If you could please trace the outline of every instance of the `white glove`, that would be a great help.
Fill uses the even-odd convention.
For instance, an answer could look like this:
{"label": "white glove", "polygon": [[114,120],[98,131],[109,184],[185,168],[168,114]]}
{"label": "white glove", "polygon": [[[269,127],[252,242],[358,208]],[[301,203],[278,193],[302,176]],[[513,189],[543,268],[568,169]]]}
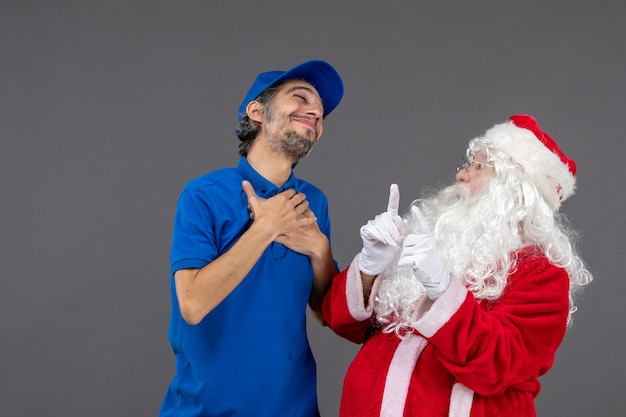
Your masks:
{"label": "white glove", "polygon": [[383,272],[388,263],[392,260],[396,252],[400,249],[403,238],[403,219],[398,215],[399,199],[399,190],[397,184],[390,185],[390,192],[387,211],[380,214],[360,228],[360,233],[363,243],[359,259],[359,268],[363,273],[374,276]]}
{"label": "white glove", "polygon": [[402,249],[398,263],[399,267],[404,266],[412,268],[415,276],[424,286],[428,297],[432,300],[436,300],[447,287],[450,280],[450,274],[440,258],[435,242],[434,238],[430,231],[426,221],[419,209],[415,205],[411,209],[411,213],[417,226],[417,231],[413,234],[409,234],[404,240]]}

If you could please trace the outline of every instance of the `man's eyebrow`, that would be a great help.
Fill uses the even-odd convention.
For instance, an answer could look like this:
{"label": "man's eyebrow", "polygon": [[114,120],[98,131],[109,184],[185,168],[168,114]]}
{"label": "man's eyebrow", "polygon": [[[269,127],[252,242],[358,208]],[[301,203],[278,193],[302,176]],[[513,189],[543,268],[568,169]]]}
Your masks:
{"label": "man's eyebrow", "polygon": [[305,86],[301,86],[297,85],[292,87],[288,90],[287,89],[287,93],[290,93],[297,90],[304,90],[310,92],[311,94],[315,94],[315,90],[312,88]]}

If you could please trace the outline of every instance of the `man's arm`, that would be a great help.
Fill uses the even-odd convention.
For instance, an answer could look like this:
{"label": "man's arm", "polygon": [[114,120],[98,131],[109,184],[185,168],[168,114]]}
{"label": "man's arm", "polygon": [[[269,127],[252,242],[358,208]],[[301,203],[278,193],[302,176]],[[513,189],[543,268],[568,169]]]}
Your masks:
{"label": "man's arm", "polygon": [[321,311],[322,301],[327,292],[333,277],[339,272],[336,267],[327,236],[320,231],[314,213],[309,209],[300,217],[314,220],[310,225],[293,230],[289,233],[280,235],[276,239],[277,242],[282,244],[294,251],[305,255],[309,257],[313,271],[313,283],[309,300],[309,305],[316,318],[323,324]]}
{"label": "man's arm", "polygon": [[304,194],[296,193],[292,188],[269,199],[261,199],[257,197],[251,185],[245,180],[242,185],[247,196],[253,222],[251,226],[229,250],[201,269],[183,269],[174,273],[176,290],[182,317],[188,324],[197,324],[229,295],[251,270],[269,244],[282,234],[288,233],[295,229],[308,226],[316,221],[314,217],[302,216],[308,209]]}

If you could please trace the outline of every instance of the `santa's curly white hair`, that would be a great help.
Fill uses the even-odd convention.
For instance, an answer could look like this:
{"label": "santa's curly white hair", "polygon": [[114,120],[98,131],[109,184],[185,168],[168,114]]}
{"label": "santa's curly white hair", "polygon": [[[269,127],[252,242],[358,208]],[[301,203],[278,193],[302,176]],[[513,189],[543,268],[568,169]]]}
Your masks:
{"label": "santa's curly white hair", "polygon": [[[502,295],[509,274],[516,266],[515,251],[527,246],[535,246],[541,248],[550,262],[565,269],[570,276],[570,310],[568,325],[576,308],[574,297],[578,290],[592,281],[592,276],[577,253],[575,247],[577,235],[569,226],[567,218],[558,212],[561,202],[575,191],[575,164],[569,159],[565,160],[537,140],[537,134],[510,121],[493,127],[482,136],[469,141],[468,156],[480,153],[486,157],[485,162],[494,166],[496,174],[479,193],[472,195],[465,184],[457,183],[441,190],[432,197],[415,201],[424,214],[435,237],[439,251],[448,269],[462,281],[478,300],[496,300]],[[409,269],[397,268],[397,259],[390,263],[383,277],[374,306],[377,319],[390,331],[394,330],[400,334],[402,329],[408,326],[419,300],[425,296],[425,290]],[[404,217],[406,235],[416,228],[409,211]]]}

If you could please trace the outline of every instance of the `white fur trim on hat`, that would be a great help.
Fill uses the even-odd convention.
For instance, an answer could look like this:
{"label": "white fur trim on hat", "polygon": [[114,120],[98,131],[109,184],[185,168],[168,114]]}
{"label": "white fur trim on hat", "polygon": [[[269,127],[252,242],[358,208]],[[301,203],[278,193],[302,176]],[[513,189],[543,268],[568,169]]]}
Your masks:
{"label": "white fur trim on hat", "polygon": [[523,170],[527,176],[537,188],[548,204],[555,212],[560,206],[561,202],[573,194],[575,189],[575,178],[569,166],[540,140],[534,133],[527,129],[519,127],[512,121],[496,125],[485,132],[484,139],[486,144],[495,148],[510,156]]}

